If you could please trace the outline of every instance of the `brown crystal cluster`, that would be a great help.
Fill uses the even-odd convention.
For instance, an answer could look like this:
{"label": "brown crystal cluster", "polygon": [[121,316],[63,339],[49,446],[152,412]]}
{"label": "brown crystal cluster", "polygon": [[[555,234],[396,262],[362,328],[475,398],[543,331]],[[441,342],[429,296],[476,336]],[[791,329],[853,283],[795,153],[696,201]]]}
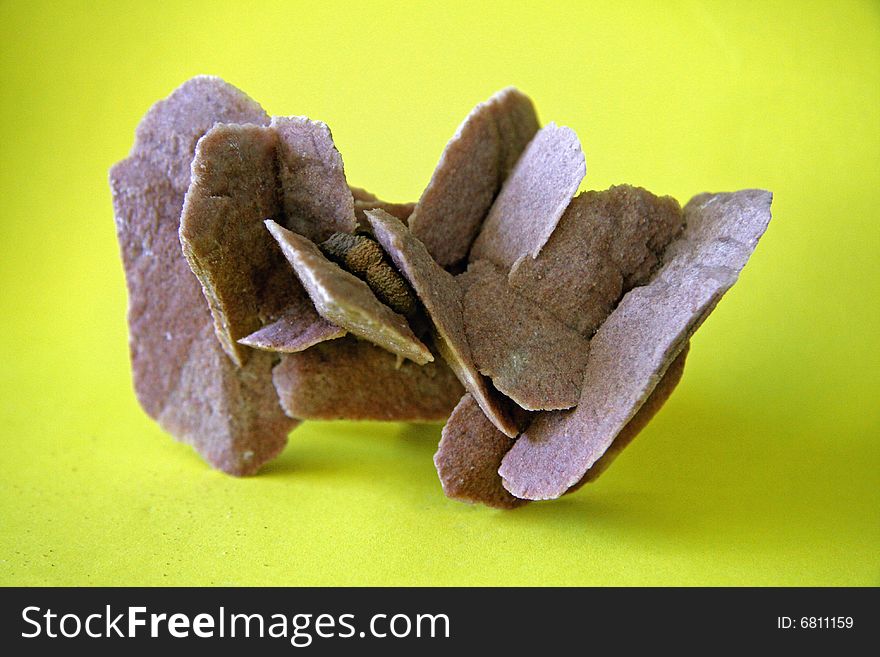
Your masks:
{"label": "brown crystal cluster", "polygon": [[365,281],[379,300],[396,312],[407,317],[413,317],[418,309],[418,302],[408,285],[388,261],[382,248],[376,241],[367,235],[361,234],[335,233],[319,246],[324,254],[343,268]]}
{"label": "brown crystal cluster", "polygon": [[290,430],[306,418],[445,422],[435,462],[444,491],[451,497],[509,509],[528,500],[554,499],[598,475],[661,407],[681,377],[691,335],[736,280],[769,222],[771,194],[758,190],[699,195],[683,208],[674,200],[626,185],[576,194],[587,168],[574,131],[551,123],[541,128],[531,101],[514,88],[501,91],[471,111],[446,148],[418,203],[388,203],[349,184],[327,125],[301,117],[269,117],[256,102],[218,78],[198,76],[153,106],[139,125],[131,155],[110,170],[115,216],[129,291],[130,344],[136,393],[144,409],[175,437],[193,445],[211,465],[235,475],[251,474],[283,448]]}

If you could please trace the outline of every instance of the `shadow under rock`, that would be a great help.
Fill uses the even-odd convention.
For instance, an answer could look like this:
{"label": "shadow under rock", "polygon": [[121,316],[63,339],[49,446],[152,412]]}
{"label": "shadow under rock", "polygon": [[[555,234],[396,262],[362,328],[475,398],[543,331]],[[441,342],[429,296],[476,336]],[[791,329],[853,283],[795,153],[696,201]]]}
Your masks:
{"label": "shadow under rock", "polygon": [[674,524],[665,512],[662,502],[651,496],[611,490],[599,481],[589,484],[573,494],[551,501],[533,502],[512,510],[500,510],[444,498],[438,477],[433,465],[433,457],[440,439],[442,425],[422,424],[402,425],[398,434],[400,446],[426,466],[419,468],[424,471],[428,480],[420,483],[420,488],[426,488],[428,493],[435,496],[438,504],[452,512],[486,515],[503,524],[556,526],[561,530],[573,531],[577,534],[595,531],[598,526],[613,527],[637,527],[642,531],[652,528],[659,532]]}
{"label": "shadow under rock", "polygon": [[377,428],[381,428],[382,423],[361,423],[345,421],[307,421],[289,433],[288,443],[280,455],[263,466],[257,475],[261,477],[272,477],[322,474],[347,470],[353,459],[340,458],[340,452],[344,453],[352,451],[344,449],[345,444],[354,440],[369,440],[369,437],[360,437],[364,426],[368,427],[370,433],[375,433]]}
{"label": "shadow under rock", "polygon": [[[880,448],[866,451],[862,445],[838,441],[829,450],[826,437],[807,417],[798,422],[781,422],[785,409],[761,408],[745,409],[693,397],[684,403],[671,402],[600,479],[556,501],[532,503],[512,512],[498,514],[500,521],[510,526],[535,527],[553,526],[574,541],[598,529],[635,537],[644,534],[685,547],[733,553],[744,549],[769,554],[793,550],[792,545],[815,543],[815,550],[827,550],[816,537],[836,535],[854,542],[861,535],[877,533],[869,518],[880,496],[877,486],[854,473],[871,471],[863,462],[880,462]],[[880,473],[868,478],[880,483]]]}
{"label": "shadow under rock", "polygon": [[624,491],[615,491],[591,483],[575,493],[556,500],[533,502],[511,511],[498,511],[499,520],[507,525],[552,528],[560,534],[575,539],[594,536],[598,531],[642,536],[646,533],[657,537],[705,534],[705,525],[697,515],[690,515],[686,518],[681,517],[662,500],[662,492],[655,496]]}
{"label": "shadow under rock", "polygon": [[291,433],[288,445],[279,457],[263,466],[258,476],[270,478],[302,477],[353,480],[363,480],[364,487],[380,485],[402,498],[410,498],[415,490],[420,501],[435,488],[442,498],[432,458],[440,438],[441,424],[408,424],[366,421],[362,422],[308,422]]}
{"label": "shadow under rock", "polygon": [[432,456],[440,441],[443,425],[436,423],[408,423],[400,425],[400,430],[396,433],[400,443],[406,447],[422,451],[431,451]]}
{"label": "shadow under rock", "polygon": [[800,444],[798,453],[787,448],[797,439],[798,429],[793,426],[769,440],[762,428],[776,423],[753,409],[747,412],[712,400],[675,397],[601,478],[572,494],[553,501],[535,502],[512,511],[500,511],[444,499],[432,460],[443,428],[439,424],[333,423],[308,423],[291,434],[290,444],[282,455],[263,469],[262,476],[330,475],[365,482],[357,485],[381,486],[383,493],[392,494],[404,503],[426,504],[436,512],[478,514],[499,524],[554,528],[575,540],[594,531],[648,534],[707,545],[724,539],[716,533],[741,536],[754,531],[767,537],[791,507],[804,512],[805,501],[815,499],[817,491],[803,491],[806,472],[842,458],[844,454],[814,454]]}
{"label": "shadow under rock", "polygon": [[304,473],[314,473],[331,472],[339,467],[338,459],[334,458],[329,454],[322,455],[311,452],[307,455],[292,452],[289,443],[281,455],[262,466],[256,476],[263,478],[274,478],[300,475]]}

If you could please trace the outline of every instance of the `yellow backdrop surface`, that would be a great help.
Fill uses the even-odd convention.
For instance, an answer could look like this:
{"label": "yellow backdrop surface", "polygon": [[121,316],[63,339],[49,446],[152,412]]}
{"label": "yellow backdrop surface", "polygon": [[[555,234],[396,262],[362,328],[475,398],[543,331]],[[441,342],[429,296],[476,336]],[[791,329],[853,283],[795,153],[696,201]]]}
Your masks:
{"label": "yellow backdrop surface", "polygon": [[[694,2],[146,3],[3,2],[0,6],[2,93],[0,117],[0,584],[285,584],[554,584],[880,585],[880,348],[880,9],[872,2]],[[150,105],[188,78],[199,73],[218,74],[260,100],[270,113],[307,115],[330,124],[351,182],[398,201],[418,198],[447,140],[472,106],[503,86],[514,84],[534,98],[542,120],[573,126],[581,138],[589,167],[584,189],[629,182],[685,201],[698,192],[760,187],[774,191],[773,222],[742,278],[695,337],[682,384],[659,416],[599,481],[564,499],[505,513],[454,502],[443,497],[431,460],[441,427],[359,423],[307,423],[292,433],[287,451],[255,478],[235,479],[211,470],[188,447],[174,442],[140,411],[131,389],[125,318],[126,295],[113,224],[107,169],[129,151],[136,124]]]}

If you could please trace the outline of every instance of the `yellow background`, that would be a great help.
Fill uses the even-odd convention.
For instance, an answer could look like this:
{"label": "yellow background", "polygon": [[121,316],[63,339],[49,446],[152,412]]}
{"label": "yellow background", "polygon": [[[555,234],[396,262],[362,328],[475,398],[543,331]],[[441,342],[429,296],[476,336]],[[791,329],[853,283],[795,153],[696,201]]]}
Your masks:
{"label": "yellow background", "polygon": [[[0,7],[2,61],[0,239],[0,584],[713,584],[798,585],[880,584],[880,385],[880,265],[880,8],[870,2],[470,2],[447,3],[114,3],[3,2]],[[773,223],[738,284],[695,337],[683,382],[660,415],[600,480],[572,496],[506,513],[445,500],[431,462],[440,427],[310,422],[295,431],[284,454],[257,477],[237,480],[211,470],[187,447],[174,442],[141,412],[131,390],[125,319],[126,296],[113,225],[106,169],[129,152],[136,124],[150,105],[200,72],[220,75],[261,101],[270,113],[309,115],[331,125],[351,182],[394,200],[416,200],[447,140],[473,105],[510,83],[532,95],[542,119],[572,126],[581,137],[588,163],[587,189],[628,181],[685,201],[696,193],[762,186],[775,192]]]}

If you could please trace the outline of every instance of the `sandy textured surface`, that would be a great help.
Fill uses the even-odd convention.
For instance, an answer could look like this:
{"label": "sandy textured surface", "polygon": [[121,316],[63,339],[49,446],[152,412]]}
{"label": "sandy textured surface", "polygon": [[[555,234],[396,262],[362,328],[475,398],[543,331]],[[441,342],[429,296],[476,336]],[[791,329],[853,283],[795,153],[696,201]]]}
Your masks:
{"label": "sandy textured surface", "polygon": [[557,126],[552,123],[538,131],[505,181],[486,218],[471,250],[470,260],[488,259],[507,271],[522,257],[536,257],[551,235],[586,173],[585,159],[577,136],[570,128]]}
{"label": "sandy textured surface", "polygon": [[589,348],[588,340],[536,303],[520,295],[508,285],[507,276],[486,260],[471,264],[467,272],[456,278],[464,290],[463,305],[465,334],[479,372],[489,377],[496,388],[524,409],[534,411],[572,408],[579,400]]}
{"label": "sandy textured surface", "polygon": [[527,257],[519,261],[510,272],[509,282],[517,291],[553,313],[567,324],[585,336],[591,336],[616,305],[623,294],[634,286],[644,284],[659,264],[663,251],[681,229],[683,220],[678,202],[669,197],[658,197],[643,189],[620,184],[605,191],[584,192],[572,200],[553,234],[535,259]]}
{"label": "sandy textured surface", "polygon": [[254,101],[218,78],[198,77],[182,85],[169,98],[154,105],[140,123],[131,156],[114,166],[110,174],[115,217],[129,294],[129,323],[132,366],[136,394],[145,411],[178,440],[191,444],[212,465],[233,475],[250,474],[281,451],[295,422],[283,414],[271,381],[271,356],[257,353],[243,368],[237,368],[221,348],[215,336],[211,315],[199,284],[181,252],[178,231],[184,196],[190,181],[190,166],[197,140],[217,122],[268,123],[268,117]]}
{"label": "sandy textured surface", "polygon": [[335,339],[344,336],[348,331],[329,322],[319,315],[309,297],[304,293],[285,309],[284,313],[275,321],[239,340],[240,344],[256,349],[285,353],[289,353],[301,351],[322,341]]}
{"label": "sandy textured surface", "polygon": [[274,371],[274,381],[282,405],[291,416],[307,419],[330,420],[334,419],[399,421],[404,422],[443,422],[464,392],[456,377],[440,358],[423,366],[406,361],[399,365],[395,356],[367,342],[347,336],[341,339],[319,344],[303,352],[284,355]]}
{"label": "sandy textured surface", "polygon": [[358,227],[355,219],[353,197],[346,181],[342,159],[334,144],[330,130],[326,124],[301,117],[272,117],[271,125],[278,137],[278,174],[283,205],[285,227],[314,241],[322,241],[335,232],[352,232]]}
{"label": "sandy textured surface", "polygon": [[538,120],[531,100],[516,89],[506,88],[475,107],[461,125],[446,147],[430,181],[408,221],[413,234],[423,242],[431,255],[442,267],[449,267],[464,259],[504,181],[518,160],[523,150],[538,130]]}
{"label": "sandy textured surface", "polygon": [[366,283],[327,259],[313,242],[268,220],[266,226],[279,245],[312,301],[318,313],[329,322],[404,358],[423,364],[433,360],[432,354],[413,333],[404,317],[396,313],[377,299]]}
{"label": "sandy textured surface", "polygon": [[518,425],[508,406],[498,393],[489,387],[475,365],[465,332],[462,302],[462,290],[455,278],[436,263],[423,245],[400,221],[380,210],[366,212],[375,236],[409,283],[421,301],[434,327],[434,338],[437,349],[465,387],[473,396],[492,423],[504,433],[512,437],[519,433]]}
{"label": "sandy textured surface", "polygon": [[664,253],[664,264],[648,284],[630,291],[594,335],[581,398],[575,410],[541,413],[506,455],[500,469],[506,488],[519,498],[552,500],[577,483],[611,445],[616,437],[637,412],[697,328],[737,278],[770,221],[771,193],[759,190],[746,190],[734,193],[696,196],[685,208],[685,231]]}
{"label": "sandy textured surface", "polygon": [[450,498],[466,502],[478,502],[496,508],[509,509],[526,504],[525,500],[514,497],[503,486],[497,471],[503,457],[513,444],[513,440],[498,430],[488,419],[470,394],[466,394],[460,401],[444,426],[434,461],[444,492]]}
{"label": "sandy textured surface", "polygon": [[240,366],[246,362],[251,350],[236,342],[276,318],[279,312],[304,293],[263,224],[265,218],[278,215],[281,209],[276,176],[276,133],[270,128],[252,125],[218,124],[199,140],[192,166],[192,180],[185,199],[180,224],[180,241],[186,258],[201,284],[212,313],[217,337],[227,354]]}

